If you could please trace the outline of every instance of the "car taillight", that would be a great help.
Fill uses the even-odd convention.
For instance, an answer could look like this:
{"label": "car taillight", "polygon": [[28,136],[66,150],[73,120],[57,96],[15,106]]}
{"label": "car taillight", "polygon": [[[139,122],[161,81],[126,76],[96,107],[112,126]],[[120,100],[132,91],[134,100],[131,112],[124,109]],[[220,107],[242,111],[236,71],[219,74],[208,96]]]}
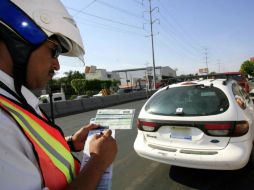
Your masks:
{"label": "car taillight", "polygon": [[228,136],[237,137],[245,135],[248,131],[249,129],[249,125],[247,121],[238,121],[233,124],[232,122],[228,123],[220,123],[212,124],[214,123],[205,124],[204,127],[207,131],[208,134],[214,136]]}
{"label": "car taillight", "polygon": [[240,121],[242,122],[237,122],[234,129],[233,134],[233,136],[238,137],[236,136],[241,136],[247,133],[249,129],[249,125],[247,121]]}
{"label": "car taillight", "polygon": [[204,126],[207,131],[209,135],[216,136],[226,136],[228,135],[230,131],[231,125],[230,123],[223,123],[219,124],[217,123],[215,124],[205,124]]}
{"label": "car taillight", "polygon": [[137,127],[141,130],[150,132],[154,131],[156,126],[157,126],[157,123],[153,122],[149,122],[143,121],[138,120],[137,123]]}

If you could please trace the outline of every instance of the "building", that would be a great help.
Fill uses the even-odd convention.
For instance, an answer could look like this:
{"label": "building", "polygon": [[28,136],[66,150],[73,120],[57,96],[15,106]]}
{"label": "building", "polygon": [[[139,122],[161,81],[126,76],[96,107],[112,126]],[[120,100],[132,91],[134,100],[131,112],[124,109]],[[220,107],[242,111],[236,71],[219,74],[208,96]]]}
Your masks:
{"label": "building", "polygon": [[[116,70],[111,72],[114,73],[118,73],[120,77],[121,85],[123,87],[130,87],[145,86],[149,89],[151,89],[153,85],[153,67],[146,67],[142,68],[131,69],[121,70]],[[157,66],[159,67],[155,67],[156,83],[158,83],[159,84],[161,80],[169,78],[176,77],[176,70],[173,69],[167,66],[163,67],[161,66]]]}
{"label": "building", "polygon": [[85,72],[86,80],[95,80],[93,79],[102,80],[118,80],[119,82],[120,78],[120,77],[118,73],[108,72],[107,73],[106,69],[97,69],[96,66],[86,66],[85,68]]}

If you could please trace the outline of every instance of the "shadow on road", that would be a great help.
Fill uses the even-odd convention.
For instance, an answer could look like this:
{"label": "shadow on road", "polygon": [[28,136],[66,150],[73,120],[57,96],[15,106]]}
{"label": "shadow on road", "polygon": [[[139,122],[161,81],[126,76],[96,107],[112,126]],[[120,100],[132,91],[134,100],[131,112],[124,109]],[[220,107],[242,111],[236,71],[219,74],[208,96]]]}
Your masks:
{"label": "shadow on road", "polygon": [[172,166],[169,172],[169,177],[173,180],[183,185],[193,188],[203,190],[253,190],[254,188],[254,167],[249,165],[247,165],[247,166],[239,170],[232,171],[210,170],[193,169],[174,166]]}

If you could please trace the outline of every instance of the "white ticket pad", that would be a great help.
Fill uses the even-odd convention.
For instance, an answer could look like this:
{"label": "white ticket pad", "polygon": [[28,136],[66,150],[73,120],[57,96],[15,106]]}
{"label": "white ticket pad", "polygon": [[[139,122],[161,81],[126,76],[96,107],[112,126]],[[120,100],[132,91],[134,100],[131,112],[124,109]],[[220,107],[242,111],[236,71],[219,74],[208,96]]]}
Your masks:
{"label": "white ticket pad", "polygon": [[134,118],[135,109],[99,109],[97,112],[96,117],[93,122],[96,124],[98,124],[105,128],[114,129],[131,129],[133,124]]}
{"label": "white ticket pad", "polygon": [[[98,185],[96,189],[97,190],[111,190],[112,179],[113,173],[113,165],[111,164],[106,170],[102,176]],[[86,165],[90,158],[89,144],[91,140],[95,134],[99,134],[105,130],[100,128],[101,129],[96,129],[90,130],[87,138],[83,152],[84,153],[83,158],[81,164],[81,169]],[[112,130],[112,137],[115,138],[115,132],[116,131]]]}

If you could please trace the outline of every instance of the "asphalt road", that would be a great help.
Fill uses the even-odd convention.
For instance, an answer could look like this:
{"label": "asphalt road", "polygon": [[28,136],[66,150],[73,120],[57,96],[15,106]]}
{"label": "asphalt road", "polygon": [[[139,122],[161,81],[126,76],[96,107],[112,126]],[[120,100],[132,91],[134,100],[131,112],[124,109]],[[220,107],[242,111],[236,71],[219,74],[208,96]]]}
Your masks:
{"label": "asphalt road", "polygon": [[[179,167],[167,165],[141,158],[134,152],[133,145],[137,132],[136,126],[134,122],[133,128],[130,130],[120,130],[116,131],[116,137],[118,144],[118,149],[119,149],[117,157],[114,162],[112,190],[191,190],[195,189],[208,190],[254,190],[254,167],[249,166],[237,171],[217,171],[193,169]],[[56,119],[56,123],[63,129],[65,135],[69,135],[73,133],[77,130],[84,124],[89,122],[90,118],[94,117],[96,113],[96,110]],[[136,109],[135,116],[135,121],[141,108],[145,101],[142,100],[111,107],[112,108],[127,108]],[[82,153],[78,153],[77,156],[80,160],[82,157]]]}

